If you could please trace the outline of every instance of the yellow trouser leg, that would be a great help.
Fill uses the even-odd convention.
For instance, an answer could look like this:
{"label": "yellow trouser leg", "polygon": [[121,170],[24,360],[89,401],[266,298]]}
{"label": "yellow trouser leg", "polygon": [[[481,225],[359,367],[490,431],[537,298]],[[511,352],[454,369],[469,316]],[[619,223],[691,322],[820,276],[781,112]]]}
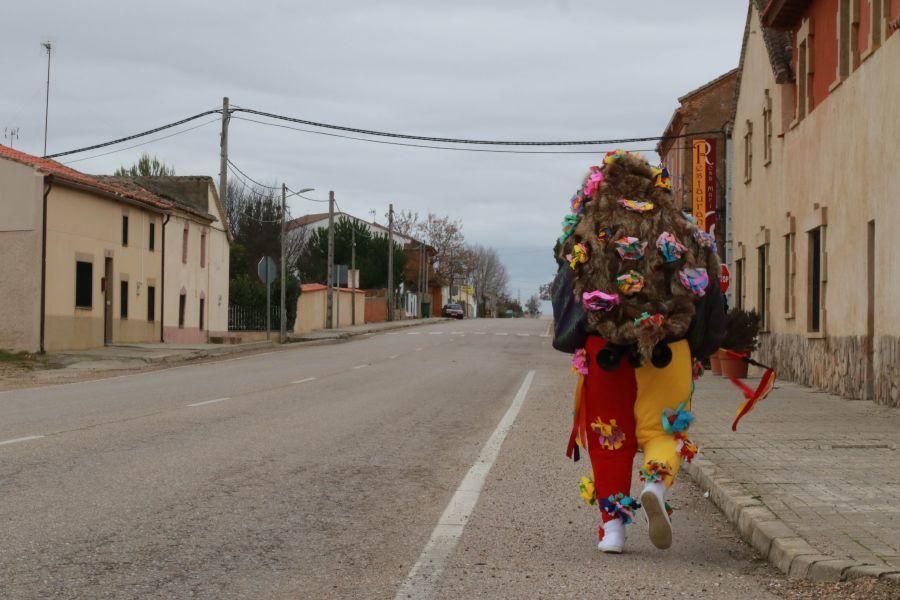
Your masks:
{"label": "yellow trouser leg", "polygon": [[672,356],[670,364],[660,370],[651,364],[646,364],[635,371],[637,386],[637,396],[635,404],[636,434],[637,441],[644,454],[644,470],[651,468],[651,463],[662,465],[669,471],[663,480],[668,488],[672,485],[681,463],[681,458],[677,450],[677,442],[672,434],[666,432],[662,425],[663,409],[676,409],[682,403],[686,403],[684,409],[689,411],[692,388],[692,374],[690,350],[686,340],[682,340],[670,345]]}

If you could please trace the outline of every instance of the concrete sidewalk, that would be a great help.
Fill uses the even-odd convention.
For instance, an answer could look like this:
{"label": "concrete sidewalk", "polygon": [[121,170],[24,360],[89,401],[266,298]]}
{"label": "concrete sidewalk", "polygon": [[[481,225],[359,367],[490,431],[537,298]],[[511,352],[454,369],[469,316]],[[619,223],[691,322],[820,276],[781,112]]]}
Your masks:
{"label": "concrete sidewalk", "polygon": [[736,434],[729,429],[742,395],[728,380],[707,373],[698,383],[692,407],[696,417],[691,436],[701,447],[701,454],[687,470],[762,556],[793,577],[832,582],[864,575],[900,580],[900,451],[900,410],[862,401],[850,401],[784,381],[739,424]]}
{"label": "concrete sidewalk", "polygon": [[50,360],[66,368],[75,369],[98,369],[107,370],[119,368],[133,368],[137,365],[181,362],[203,358],[239,353],[272,347],[275,343],[273,340],[235,344],[169,344],[165,343],[145,344],[130,344],[112,345],[88,350],[60,352],[49,354]]}
{"label": "concrete sidewalk", "polygon": [[332,330],[318,330],[300,334],[291,334],[287,337],[289,342],[305,342],[349,339],[356,336],[409,327],[434,324],[451,320],[446,318],[437,317],[424,319],[413,319],[380,323],[374,323],[344,327]]}

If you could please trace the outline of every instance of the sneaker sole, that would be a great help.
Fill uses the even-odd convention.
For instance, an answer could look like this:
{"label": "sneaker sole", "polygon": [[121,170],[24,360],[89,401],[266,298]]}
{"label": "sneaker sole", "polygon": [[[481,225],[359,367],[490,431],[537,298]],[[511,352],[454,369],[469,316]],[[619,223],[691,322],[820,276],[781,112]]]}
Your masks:
{"label": "sneaker sole", "polygon": [[654,493],[649,491],[642,493],[640,500],[641,504],[649,523],[649,537],[654,546],[659,549],[668,549],[672,544],[672,527],[664,505]]}
{"label": "sneaker sole", "polygon": [[598,545],[598,548],[602,553],[620,554],[623,552],[623,548],[609,547],[605,548]]}

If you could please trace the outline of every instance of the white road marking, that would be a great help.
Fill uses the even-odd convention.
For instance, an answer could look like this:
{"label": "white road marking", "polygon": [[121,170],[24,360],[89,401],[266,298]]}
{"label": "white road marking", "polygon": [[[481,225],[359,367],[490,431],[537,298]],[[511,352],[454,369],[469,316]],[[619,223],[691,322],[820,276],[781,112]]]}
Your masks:
{"label": "white road marking", "polygon": [[418,347],[417,349],[416,347],[416,351],[422,351],[423,349],[422,347]]}
{"label": "white road marking", "polygon": [[476,335],[485,335],[485,332],[481,331],[474,331],[476,332],[472,332]]}
{"label": "white road marking", "polygon": [[494,334],[497,336],[507,336],[510,334],[503,332],[499,332]]}
{"label": "white road marking", "polygon": [[29,441],[43,438],[46,436],[40,435],[31,435],[33,436],[28,436],[0,441],[0,446]]}
{"label": "white road marking", "polygon": [[436,585],[463,532],[464,528],[476,505],[486,478],[496,459],[503,443],[523,404],[536,372],[532,370],[527,373],[523,382],[507,411],[488,440],[482,448],[480,455],[464,477],[444,511],[418,559],[395,595],[395,600],[417,599],[433,597]]}
{"label": "white road marking", "polygon": [[370,366],[369,364],[361,364],[363,365],[359,365],[352,367],[355,370],[366,368]]}
{"label": "white road marking", "polygon": [[450,333],[452,334],[450,335],[461,335],[464,333],[461,331],[454,331]]}
{"label": "white road marking", "polygon": [[393,360],[399,357],[401,355],[397,354],[389,357],[390,360]]}
{"label": "white road marking", "polygon": [[291,383],[296,384],[300,384],[312,381],[318,379],[315,377],[308,377],[303,379],[294,381]]}
{"label": "white road marking", "polygon": [[517,335],[517,337],[530,337],[530,334],[526,334],[520,333],[515,335]]}
{"label": "white road marking", "polygon": [[548,325],[547,329],[544,334],[540,336],[546,338],[551,336],[551,331],[553,324],[552,320]]}
{"label": "white road marking", "polygon": [[385,332],[385,335],[399,335],[399,333],[397,332]]}
{"label": "white road marking", "polygon": [[407,335],[419,335],[422,333],[420,332],[407,332]]}
{"label": "white road marking", "polygon": [[427,332],[431,335],[441,335],[445,332],[441,331],[434,331],[430,332]]}
{"label": "white road marking", "polygon": [[198,402],[196,403],[188,404],[187,407],[195,407],[215,403],[226,401],[232,399],[229,397],[225,397],[221,398]]}

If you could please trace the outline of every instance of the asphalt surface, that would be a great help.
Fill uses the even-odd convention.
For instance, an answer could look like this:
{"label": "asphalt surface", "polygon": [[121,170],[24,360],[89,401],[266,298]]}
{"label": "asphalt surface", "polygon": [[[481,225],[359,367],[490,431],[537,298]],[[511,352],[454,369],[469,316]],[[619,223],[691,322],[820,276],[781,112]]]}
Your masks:
{"label": "asphalt surface", "polygon": [[[685,477],[675,488],[675,546],[664,553],[651,547],[642,523],[631,527],[627,554],[604,556],[595,549],[596,513],[579,502],[576,481],[589,467],[565,460],[572,385],[567,357],[550,349],[546,320],[477,320],[445,323],[371,336],[346,343],[293,349],[77,384],[0,392],[0,598],[394,598],[402,588],[413,598],[768,598],[781,577],[757,559],[718,512]],[[473,502],[474,512],[462,515],[446,557],[427,553],[435,528],[458,491]],[[494,464],[477,463],[488,440],[503,441]],[[497,431],[518,392],[523,400],[507,431]],[[474,474],[484,476],[484,488],[460,488]],[[430,576],[413,581],[408,577],[414,565],[425,566]]]}

